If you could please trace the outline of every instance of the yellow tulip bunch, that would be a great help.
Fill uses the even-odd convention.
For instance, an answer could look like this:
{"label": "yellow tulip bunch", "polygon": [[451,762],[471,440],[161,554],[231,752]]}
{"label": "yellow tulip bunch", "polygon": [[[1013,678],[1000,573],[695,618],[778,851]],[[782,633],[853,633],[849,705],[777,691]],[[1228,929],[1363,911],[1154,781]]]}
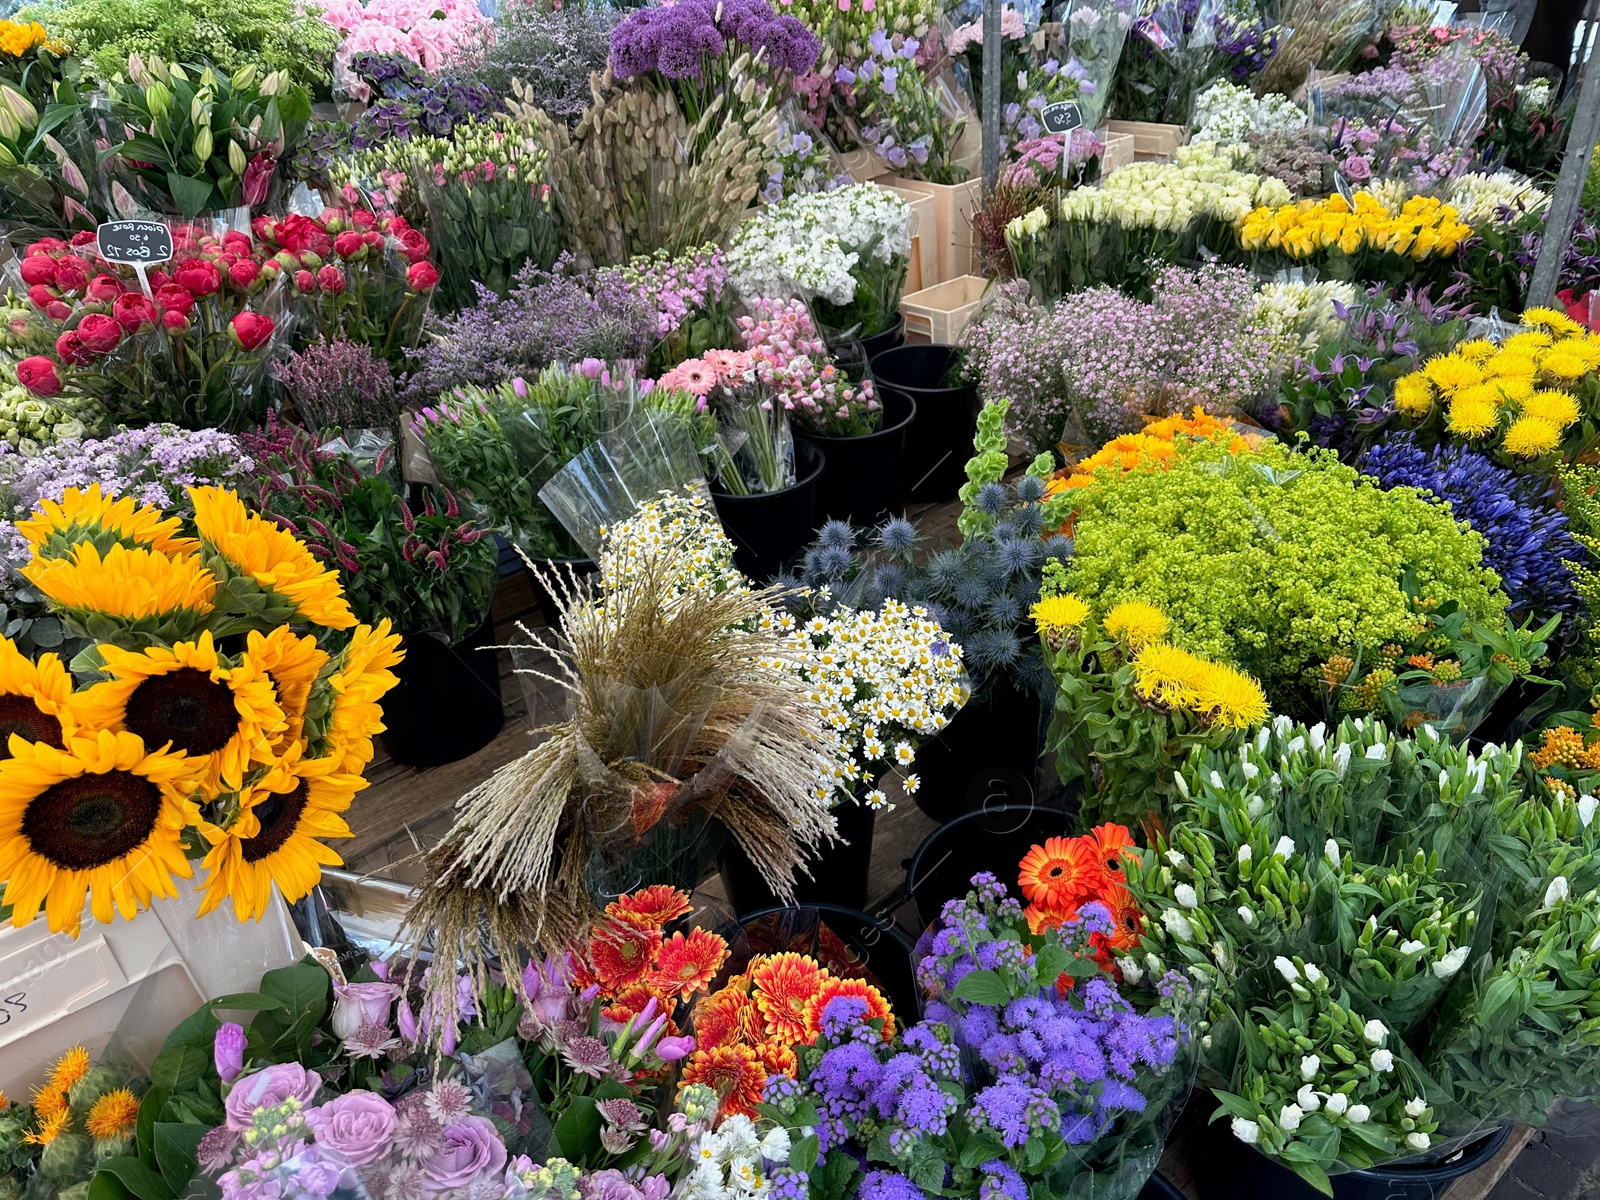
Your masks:
{"label": "yellow tulip bunch", "polygon": [[1556,451],[1584,413],[1577,391],[1600,366],[1600,338],[1555,309],[1535,308],[1523,313],[1522,323],[1530,328],[1498,344],[1480,338],[1461,343],[1451,353],[1430,359],[1422,368],[1395,381],[1395,408],[1417,424],[1441,414],[1446,432],[1457,438],[1487,446],[1498,436],[1499,448],[1514,459],[1536,459]]}
{"label": "yellow tulip bunch", "polygon": [[1433,255],[1451,255],[1471,230],[1452,207],[1432,197],[1418,196],[1406,201],[1394,212],[1366,190],[1355,194],[1353,205],[1338,193],[1323,200],[1254,209],[1237,225],[1240,242],[1245,251],[1277,250],[1292,259],[1305,260],[1336,250],[1350,257],[1364,250],[1392,253],[1419,261]]}

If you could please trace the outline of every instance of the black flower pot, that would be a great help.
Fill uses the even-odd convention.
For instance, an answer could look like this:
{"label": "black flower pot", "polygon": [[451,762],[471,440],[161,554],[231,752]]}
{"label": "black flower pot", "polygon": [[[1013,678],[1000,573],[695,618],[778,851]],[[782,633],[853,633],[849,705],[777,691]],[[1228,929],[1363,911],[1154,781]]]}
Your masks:
{"label": "black flower pot", "polygon": [[552,576],[559,580],[569,580],[580,587],[584,578],[598,572],[598,566],[594,559],[584,557],[573,559],[533,559],[538,571],[530,569],[526,563],[519,560],[528,579],[535,598],[548,622],[553,625],[560,616],[561,608],[552,594],[548,580]]}
{"label": "black flower pot", "polygon": [[735,549],[734,560],[740,571],[758,583],[765,583],[781,572],[811,540],[815,532],[818,487],[825,465],[824,453],[816,447],[798,440],[795,445],[796,484],[775,492],[737,496],[714,490],[712,494],[718,515]]}
{"label": "black flower pot", "polygon": [[[1484,1131],[1457,1145],[1443,1147],[1441,1153],[1406,1162],[1331,1175],[1334,1200],[1439,1200],[1456,1180],[1484,1166],[1500,1152],[1512,1129],[1506,1125]],[[1297,1174],[1235,1138],[1225,1126],[1220,1123],[1206,1153],[1197,1157],[1196,1178],[1201,1200],[1327,1200],[1323,1195],[1301,1179]]]}
{"label": "black flower pot", "polygon": [[915,980],[912,943],[889,922],[839,905],[821,904],[767,908],[741,917],[736,927],[723,931],[732,948],[729,972],[743,972],[751,956],[789,951],[810,956],[837,978],[864,978],[879,989],[892,1006],[900,1029],[914,1023],[920,1010],[919,993]]}
{"label": "black flower pot", "polygon": [[901,510],[903,469],[908,430],[916,415],[916,403],[906,394],[898,392],[884,395],[882,429],[860,437],[834,437],[806,434],[800,439],[821,449],[825,464],[818,486],[818,519],[837,519],[858,526],[873,526]]}
{"label": "black flower pot", "polygon": [[[840,805],[835,811],[840,839],[817,850],[808,864],[811,876],[798,875],[795,881],[796,904],[830,903],[861,910],[868,901],[867,889],[876,812],[858,800]],[[774,893],[736,840],[730,837],[718,856],[718,866],[730,907],[738,915],[783,905],[783,901]]]}
{"label": "black flower pot", "polygon": [[976,382],[946,387],[946,378],[960,353],[955,347],[940,345],[906,345],[879,353],[871,360],[874,377],[881,396],[902,395],[916,401],[916,417],[908,430],[904,470],[905,498],[912,502],[942,502],[954,499],[965,480],[965,466],[973,455],[977,418],[982,406]]}
{"label": "black flower pot", "polygon": [[869,360],[877,354],[903,345],[905,340],[905,322],[903,314],[897,312],[893,323],[880,333],[858,339],[866,353]]}
{"label": "black flower pot", "polygon": [[1002,675],[986,690],[972,698],[940,732],[917,750],[914,768],[922,784],[913,798],[925,814],[941,823],[986,806],[1030,803],[1036,796],[1036,771],[1040,750],[1041,700],[1036,693]]}
{"label": "black flower pot", "polygon": [[385,730],[380,739],[390,758],[400,765],[426,767],[458,761],[487,746],[500,733],[504,720],[497,652],[483,648],[492,645],[494,637],[493,616],[488,616],[479,627],[455,646],[432,634],[410,634],[403,639],[404,659],[392,669],[400,681],[381,701]]}
{"label": "black flower pot", "polygon": [[907,864],[906,888],[924,928],[935,920],[946,902],[966,895],[973,874],[989,871],[1015,892],[1020,863],[1030,848],[1047,838],[1069,835],[1073,821],[1065,809],[1029,803],[997,806],[963,815],[941,826],[925,839]]}

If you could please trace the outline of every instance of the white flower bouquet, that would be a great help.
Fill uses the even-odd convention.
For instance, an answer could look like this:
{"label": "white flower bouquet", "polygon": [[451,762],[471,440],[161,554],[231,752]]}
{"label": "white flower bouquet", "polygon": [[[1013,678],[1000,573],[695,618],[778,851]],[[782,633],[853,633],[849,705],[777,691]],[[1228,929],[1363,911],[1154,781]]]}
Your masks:
{"label": "white flower bouquet", "polygon": [[1251,320],[1269,337],[1271,366],[1275,373],[1291,370],[1297,358],[1310,356],[1321,342],[1337,333],[1344,323],[1338,308],[1349,309],[1357,303],[1359,294],[1355,284],[1339,281],[1306,282],[1297,278],[1267,283],[1256,293]]}
{"label": "white flower bouquet", "polygon": [[1308,112],[1285,97],[1272,92],[1258,97],[1248,88],[1234,85],[1226,81],[1218,81],[1196,98],[1193,119],[1192,143],[1210,143],[1225,145],[1243,143],[1251,132],[1266,133],[1295,130],[1309,124]]}
{"label": "white flower bouquet", "polygon": [[895,194],[871,184],[860,184],[828,192],[792,196],[764,210],[737,230],[726,258],[730,280],[743,301],[802,299],[812,306],[818,328],[827,332],[852,330],[858,338],[883,332],[895,319],[908,265],[911,214],[909,205]]}

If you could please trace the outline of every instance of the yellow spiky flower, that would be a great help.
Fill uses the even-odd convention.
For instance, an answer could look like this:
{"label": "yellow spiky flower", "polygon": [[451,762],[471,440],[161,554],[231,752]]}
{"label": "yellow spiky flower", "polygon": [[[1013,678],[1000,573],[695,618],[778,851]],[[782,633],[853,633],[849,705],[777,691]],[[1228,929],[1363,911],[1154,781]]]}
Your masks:
{"label": "yellow spiky flower", "polygon": [[56,1089],[63,1094],[68,1093],[90,1070],[90,1057],[86,1048],[81,1045],[77,1045],[70,1048],[61,1055],[54,1067],[47,1083],[48,1088]]}
{"label": "yellow spiky flower", "polygon": [[1395,382],[1394,397],[1396,407],[1405,415],[1415,418],[1425,417],[1432,409],[1434,401],[1434,386],[1425,374],[1414,373],[1402,377]]}
{"label": "yellow spiky flower", "polygon": [[118,1088],[103,1095],[93,1104],[85,1120],[85,1129],[95,1141],[111,1141],[124,1137],[134,1129],[137,1123],[139,1110],[139,1101],[128,1088]]}
{"label": "yellow spiky flower", "polygon": [[1534,392],[1522,400],[1520,407],[1524,416],[1537,418],[1548,421],[1562,429],[1566,428],[1576,423],[1580,415],[1580,408],[1576,397],[1567,392],[1546,389]]}
{"label": "yellow spiky flower", "polygon": [[1060,634],[1080,627],[1089,616],[1089,606],[1073,593],[1043,597],[1032,607],[1030,614],[1040,632],[1044,634]]}
{"label": "yellow spiky flower", "polygon": [[1164,613],[1156,606],[1140,600],[1129,600],[1117,604],[1105,615],[1104,626],[1107,634],[1123,643],[1134,652],[1165,637],[1170,628],[1170,622]]}
{"label": "yellow spiky flower", "polygon": [[1535,416],[1523,416],[1512,423],[1504,438],[1503,447],[1507,453],[1520,458],[1538,458],[1553,451],[1560,445],[1561,429],[1550,421]]}
{"label": "yellow spiky flower", "polygon": [[1497,427],[1499,420],[1499,410],[1493,403],[1482,400],[1458,400],[1448,407],[1447,426],[1451,432],[1463,438],[1472,439],[1485,436]]}
{"label": "yellow spiky flower", "polygon": [[1443,355],[1430,360],[1423,369],[1423,374],[1444,391],[1453,391],[1479,383],[1483,380],[1483,372],[1474,364],[1454,355]]}

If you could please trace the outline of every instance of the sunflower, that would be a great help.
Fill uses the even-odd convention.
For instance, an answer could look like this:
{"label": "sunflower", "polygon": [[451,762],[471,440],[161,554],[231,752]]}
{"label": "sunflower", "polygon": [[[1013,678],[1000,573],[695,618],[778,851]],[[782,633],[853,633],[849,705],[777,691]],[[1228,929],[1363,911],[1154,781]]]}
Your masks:
{"label": "sunflower", "polygon": [[292,620],[303,620],[334,629],[348,629],[357,623],[340,585],[337,571],[324,566],[301,541],[273,523],[248,512],[236,493],[215,487],[192,487],[187,490],[195,508],[194,523],[214,563],[232,576],[249,578],[264,591],[294,608]]}
{"label": "sunflower", "polygon": [[286,726],[286,717],[275,696],[271,678],[252,662],[230,668],[218,653],[209,629],[195,641],[130,651],[106,644],[98,648],[110,679],[91,686],[81,697],[81,712],[101,727],[132,732],[152,746],[163,746],[188,759],[199,787],[213,791],[223,784],[230,790],[240,787],[252,761],[268,762],[274,754],[273,740]]}
{"label": "sunflower", "polygon": [[720,970],[727,957],[727,942],[717,934],[696,928],[688,934],[677,932],[663,942],[659,950],[651,983],[666,995],[673,995],[686,1000],[696,992],[704,989]]}
{"label": "sunflower", "polygon": [[895,1018],[887,1001],[876,987],[860,979],[844,979],[831,977],[823,981],[817,992],[808,1003],[806,1012],[807,1042],[812,1043],[821,1035],[823,1017],[828,1004],[840,996],[864,1000],[867,1005],[862,1020],[883,1019],[881,1036],[883,1041],[892,1043],[895,1032]]}
{"label": "sunflower", "polygon": [[74,614],[97,614],[125,620],[198,618],[210,613],[218,581],[193,557],[176,557],[152,550],[113,544],[103,555],[93,543],[78,543],[68,557],[53,559],[35,557],[20,571],[39,591]]}
{"label": "sunflower", "polygon": [[755,1039],[759,1019],[756,1005],[741,985],[730,984],[698,1002],[693,1009],[693,1029],[699,1047],[706,1048],[748,1041]]}
{"label": "sunflower", "polygon": [[360,773],[373,756],[372,737],[384,729],[379,699],[399,682],[391,668],[403,659],[399,636],[391,633],[389,621],[386,617],[375,627],[362,625],[357,628],[327,679],[334,697],[326,728],[326,736],[332,748],[330,752],[342,757],[344,771]]}
{"label": "sunflower", "polygon": [[0,639],[0,760],[10,757],[9,740],[13,734],[25,741],[42,743],[60,749],[78,732],[77,707],[73,694],[73,678],[55,654],[44,654],[35,662],[20,653],[10,639]]}
{"label": "sunflower", "polygon": [[1073,593],[1042,597],[1030,610],[1030,615],[1041,634],[1062,634],[1079,627],[1089,617],[1089,606]]}
{"label": "sunflower", "polygon": [[273,750],[279,752],[300,738],[313,687],[331,656],[318,647],[316,638],[312,635],[298,636],[288,626],[277,626],[266,634],[251,630],[241,663],[267,678],[273,690],[275,700],[285,717],[285,724],[273,740]]}
{"label": "sunflower", "polygon": [[296,744],[258,780],[239,790],[239,817],[226,829],[203,822],[199,831],[211,847],[201,864],[210,870],[199,915],[206,915],[230,896],[238,920],[259,919],[267,912],[273,883],[290,904],[306,896],[320,882],[322,866],[340,866],[343,859],[320,839],[351,837],[349,827],[339,814],[347,810],[356,792],[367,786],[360,776],[341,773],[337,759],[305,759]]}
{"label": "sunflower", "polygon": [[177,785],[193,768],[181,758],[161,750],[147,752],[141,739],[132,733],[103,731],[70,739],[64,750],[37,743],[14,742],[15,756],[0,763],[0,877],[7,881],[1,902],[13,907],[12,924],[20,928],[34,918],[42,905],[51,930],[77,933],[87,895],[96,921],[109,924],[116,912],[129,919],[155,895],[176,897],[171,877],[189,878],[191,869],[181,847],[186,808]]}
{"label": "sunflower", "polygon": [[137,1122],[139,1110],[139,1100],[127,1088],[119,1088],[102,1095],[90,1109],[85,1122],[85,1129],[95,1141],[112,1141],[123,1137],[134,1129]]}
{"label": "sunflower", "polygon": [[1138,855],[1129,828],[1115,823],[1104,823],[1090,830],[1088,836],[1093,842],[1094,847],[1108,881],[1113,883],[1123,877],[1123,860]]}
{"label": "sunflower", "polygon": [[88,1073],[91,1064],[89,1054],[86,1048],[77,1044],[64,1052],[55,1064],[46,1086],[50,1089],[54,1089],[65,1095]]}
{"label": "sunflower", "polygon": [[1524,416],[1515,421],[1507,431],[1503,443],[1504,450],[1511,455],[1521,458],[1538,458],[1553,451],[1560,445],[1561,429],[1549,420],[1533,416]]}
{"label": "sunflower", "polygon": [[692,908],[689,896],[681,890],[665,884],[658,884],[644,887],[620,897],[606,906],[606,915],[618,920],[628,920],[636,924],[649,924],[660,927],[690,912]]}
{"label": "sunflower", "polygon": [[718,1116],[751,1115],[761,1101],[767,1074],[755,1050],[742,1043],[698,1049],[688,1057],[681,1076],[680,1087],[698,1083],[712,1087],[722,1100]]}
{"label": "sunflower", "polygon": [[605,994],[614,995],[645,980],[652,972],[663,941],[662,930],[657,926],[624,920],[613,920],[600,924],[590,938],[587,959]]}
{"label": "sunflower", "polygon": [[1033,846],[1021,861],[1018,882],[1025,898],[1047,911],[1054,912],[1079,903],[1096,891],[1103,881],[1104,873],[1098,853],[1088,839],[1051,837],[1042,844]]}
{"label": "sunflower", "polygon": [[177,536],[183,523],[179,517],[163,518],[161,511],[153,507],[137,505],[131,497],[113,498],[96,483],[87,490],[68,488],[60,502],[41,497],[31,518],[17,522],[16,529],[29,543],[37,557],[64,558],[77,543],[92,542],[104,554],[112,545],[155,550],[177,558],[192,554],[199,548],[196,540]]}
{"label": "sunflower", "polygon": [[1162,611],[1154,605],[1138,600],[1120,602],[1107,613],[1104,623],[1107,634],[1125,644],[1134,653],[1165,636],[1171,625]]}
{"label": "sunflower", "polygon": [[831,976],[811,957],[792,952],[783,952],[754,959],[748,968],[756,1004],[764,1021],[766,1034],[790,1044],[805,1040],[807,1032],[806,1009],[824,982]]}
{"label": "sunflower", "polygon": [[1580,414],[1579,404],[1576,398],[1567,392],[1555,390],[1541,390],[1532,393],[1522,401],[1521,408],[1524,416],[1546,420],[1564,429],[1577,422]]}

